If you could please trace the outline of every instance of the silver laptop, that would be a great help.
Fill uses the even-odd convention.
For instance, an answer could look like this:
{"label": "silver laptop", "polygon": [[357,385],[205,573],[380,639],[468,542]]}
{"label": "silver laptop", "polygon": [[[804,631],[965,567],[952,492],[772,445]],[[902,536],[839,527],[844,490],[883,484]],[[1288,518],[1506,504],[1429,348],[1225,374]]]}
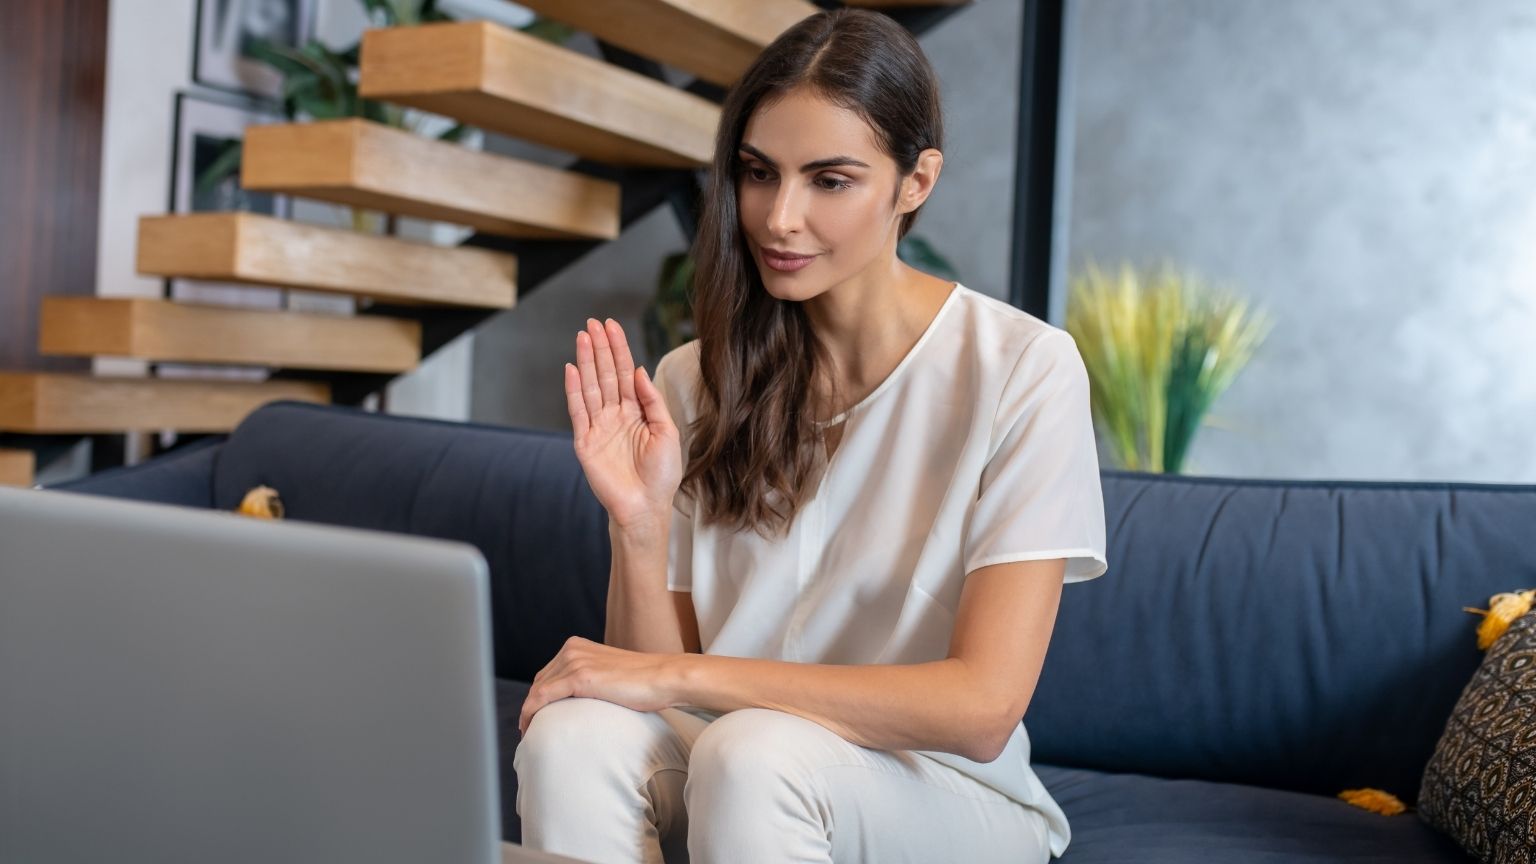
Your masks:
{"label": "silver laptop", "polygon": [[462,862],[501,862],[486,562],[470,545],[40,490],[0,489],[0,862]]}

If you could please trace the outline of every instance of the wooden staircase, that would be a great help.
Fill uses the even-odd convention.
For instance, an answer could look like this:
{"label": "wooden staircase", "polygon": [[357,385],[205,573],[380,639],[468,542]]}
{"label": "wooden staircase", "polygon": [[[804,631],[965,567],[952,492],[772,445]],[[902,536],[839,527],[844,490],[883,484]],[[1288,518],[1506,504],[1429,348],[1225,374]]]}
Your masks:
{"label": "wooden staircase", "polygon": [[41,312],[40,351],[53,356],[112,356],[196,364],[231,363],[314,370],[346,370],[401,374],[420,364],[421,324],[416,321],[377,316],[350,316],[255,310],[180,303],[144,298],[77,298],[45,297]]}
{"label": "wooden staircase", "polygon": [[386,212],[465,225],[489,233],[516,237],[614,239],[619,233],[619,187],[615,183],[518,160],[508,159],[423,137],[358,118],[297,124],[254,126],[246,130],[241,185],[248,190],[282,193]]}
{"label": "wooden staircase", "polygon": [[0,486],[14,486],[27,487],[32,485],[35,468],[35,457],[33,452],[29,450],[0,449]]}
{"label": "wooden staircase", "polygon": [[474,248],[445,247],[304,224],[246,212],[146,216],[140,219],[137,268],[145,274],[281,286],[397,302],[511,308],[515,297],[516,260],[511,256]]}
{"label": "wooden staircase", "polygon": [[719,106],[655,80],[553,45],[523,33],[485,22],[457,22],[372,30],[364,34],[359,91],[363,97],[383,100],[461,119],[473,125],[611,164],[662,167],[699,167],[710,162],[719,113]]}
{"label": "wooden staircase", "polygon": [[542,15],[568,23],[606,42],[696,75],[700,79],[720,85],[731,85],[773,39],[797,22],[819,10],[807,0],[762,3],[757,0],[580,0],[529,0],[520,4]]}
{"label": "wooden staircase", "polygon": [[[294,222],[248,212],[143,215],[138,226],[137,271],[144,275],[211,280],[356,297],[359,311],[353,315],[234,308],[151,298],[45,297],[39,328],[39,352],[56,356],[132,358],[150,362],[266,367],[271,377],[263,381],[118,378],[77,374],[0,372],[0,484],[30,484],[34,469],[32,453],[12,445],[29,435],[114,435],[129,431],[227,432],[254,408],[274,399],[355,403],[491,314],[514,307],[518,297],[661,204],[695,205],[697,170],[711,161],[721,93],[779,32],[818,10],[803,0],[522,0],[532,10],[593,34],[605,52],[603,61],[489,22],[452,22],[370,30],[362,36],[359,95],[432,112],[484,129],[568,152],[577,160],[564,170],[435,140],[359,118],[249,127],[243,139],[242,187],[465,226],[479,232],[462,246],[445,246]],[[667,63],[699,79],[686,89],[668,85],[656,63]]]}
{"label": "wooden staircase", "polygon": [[245,415],[266,402],[283,399],[316,402],[328,402],[329,388],[325,383],[277,380],[262,382],[196,381],[119,377],[98,377],[49,373],[0,373],[0,429],[36,434],[103,433],[131,430],[175,429],[188,432],[227,432]]}

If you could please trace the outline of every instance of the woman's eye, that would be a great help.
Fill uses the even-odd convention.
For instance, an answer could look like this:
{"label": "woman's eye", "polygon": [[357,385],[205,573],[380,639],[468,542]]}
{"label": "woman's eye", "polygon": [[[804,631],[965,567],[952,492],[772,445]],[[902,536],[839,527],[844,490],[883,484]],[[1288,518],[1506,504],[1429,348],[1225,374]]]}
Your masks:
{"label": "woman's eye", "polygon": [[851,187],[852,184],[847,181],[833,177],[822,177],[817,180],[818,185],[822,188],[828,191],[837,191]]}
{"label": "woman's eye", "polygon": [[745,171],[749,178],[756,182],[765,182],[771,178],[771,173],[759,166],[746,166]]}

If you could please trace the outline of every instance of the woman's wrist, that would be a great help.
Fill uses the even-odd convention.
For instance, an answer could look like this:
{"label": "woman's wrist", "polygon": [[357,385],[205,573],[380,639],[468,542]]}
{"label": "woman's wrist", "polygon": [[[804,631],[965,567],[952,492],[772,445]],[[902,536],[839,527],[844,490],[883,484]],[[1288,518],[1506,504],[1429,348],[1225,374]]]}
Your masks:
{"label": "woman's wrist", "polygon": [[682,653],[669,656],[665,679],[668,697],[666,701],[673,707],[688,706],[698,706],[699,694],[701,690],[701,678],[707,673],[702,661],[703,655],[690,653]]}
{"label": "woman's wrist", "polygon": [[621,544],[630,549],[644,549],[658,546],[665,547],[669,538],[671,513],[669,509],[629,518],[622,521],[610,516],[609,525],[610,542],[615,545]]}
{"label": "woman's wrist", "polygon": [[620,518],[608,512],[608,531],[615,537],[636,538],[636,540],[647,540],[658,535],[664,539],[671,530],[671,498],[664,502],[658,501],[643,510],[627,514]]}

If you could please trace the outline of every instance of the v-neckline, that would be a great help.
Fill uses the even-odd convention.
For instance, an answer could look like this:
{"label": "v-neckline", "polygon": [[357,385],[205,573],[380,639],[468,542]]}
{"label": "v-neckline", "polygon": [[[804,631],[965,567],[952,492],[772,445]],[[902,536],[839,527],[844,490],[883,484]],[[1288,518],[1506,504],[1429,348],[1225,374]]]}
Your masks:
{"label": "v-neckline", "polygon": [[[957,282],[946,297],[940,308],[918,339],[893,369],[879,385],[857,403],[830,419],[823,421],[816,421],[815,427],[820,430],[844,421],[857,411],[867,405],[892,385],[912,362],[923,346],[929,341],[964,286]],[[836,449],[841,450],[841,441]]]}
{"label": "v-neckline", "polygon": [[[841,449],[843,436],[846,429],[846,424],[835,427],[837,442],[832,445],[832,449],[829,452],[824,445],[822,449],[824,461],[829,463],[837,451]],[[833,434],[829,431],[823,433],[824,437]]]}
{"label": "v-neckline", "polygon": [[945,299],[918,339],[881,383],[857,403],[829,420],[815,422],[818,432],[841,423],[836,445],[829,454],[823,440],[818,446],[823,465],[822,478],[823,482],[837,453],[841,453],[847,442],[847,434],[853,414],[869,404],[895,382],[937,330],[947,311],[951,307],[964,287],[961,283],[955,282]]}

